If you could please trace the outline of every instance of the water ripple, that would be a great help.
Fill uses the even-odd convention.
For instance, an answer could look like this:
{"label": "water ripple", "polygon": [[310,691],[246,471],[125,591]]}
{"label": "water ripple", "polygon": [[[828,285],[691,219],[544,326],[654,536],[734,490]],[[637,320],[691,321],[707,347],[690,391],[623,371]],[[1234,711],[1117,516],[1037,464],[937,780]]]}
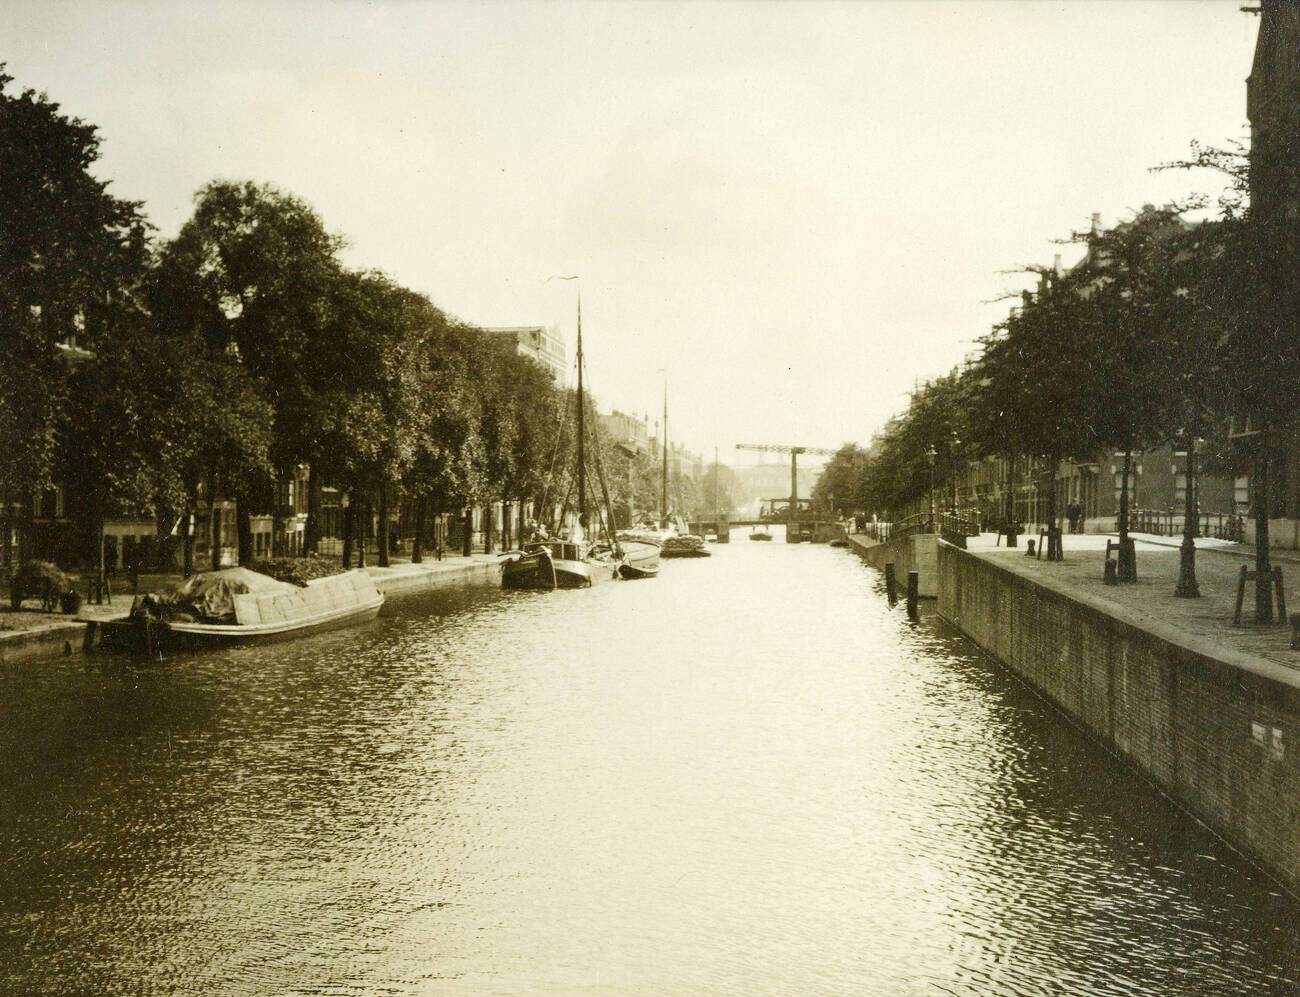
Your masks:
{"label": "water ripple", "polygon": [[152,670],[73,660],[0,668],[0,919],[0,992],[11,994],[135,994],[978,995],[1291,993],[1298,988],[1296,911],[1292,903],[942,623],[913,624],[885,605],[878,577],[841,550],[735,543],[707,561],[667,563],[661,580],[544,596],[479,589],[394,601],[374,624],[294,643],[175,660]]}

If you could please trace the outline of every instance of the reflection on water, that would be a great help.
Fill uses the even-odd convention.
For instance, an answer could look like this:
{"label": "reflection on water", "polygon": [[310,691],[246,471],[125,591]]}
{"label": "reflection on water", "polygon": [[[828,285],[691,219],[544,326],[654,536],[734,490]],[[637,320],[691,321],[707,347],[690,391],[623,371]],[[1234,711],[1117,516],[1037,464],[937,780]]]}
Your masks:
{"label": "reflection on water", "polygon": [[875,575],[843,550],[744,542],[742,532],[710,560],[668,562],[660,579],[547,595],[474,590],[394,601],[375,623],[291,644],[242,648],[145,669],[70,659],[0,669],[0,992],[8,994],[997,994],[1172,994],[1289,993],[1298,988],[1296,905],[935,619],[914,627],[886,607]]}

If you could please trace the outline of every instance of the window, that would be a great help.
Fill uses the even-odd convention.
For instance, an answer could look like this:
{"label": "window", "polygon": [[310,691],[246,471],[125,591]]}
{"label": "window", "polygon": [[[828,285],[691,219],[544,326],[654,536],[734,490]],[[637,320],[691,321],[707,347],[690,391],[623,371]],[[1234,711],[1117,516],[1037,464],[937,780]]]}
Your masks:
{"label": "window", "polygon": [[[1136,468],[1132,468],[1129,475],[1128,486],[1128,498],[1130,505],[1135,504],[1137,500],[1137,477]],[[1122,468],[1114,473],[1114,498],[1117,504],[1120,500],[1123,488],[1123,472]]]}
{"label": "window", "polygon": [[1250,499],[1249,476],[1245,475],[1236,478],[1234,482],[1234,504],[1238,509],[1243,509],[1249,506]]}

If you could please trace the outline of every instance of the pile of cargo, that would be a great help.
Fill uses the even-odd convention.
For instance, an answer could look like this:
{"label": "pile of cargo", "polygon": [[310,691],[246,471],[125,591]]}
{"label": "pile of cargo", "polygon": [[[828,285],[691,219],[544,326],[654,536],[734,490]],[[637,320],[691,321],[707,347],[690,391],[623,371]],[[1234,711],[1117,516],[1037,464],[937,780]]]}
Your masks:
{"label": "pile of cargo", "polygon": [[706,557],[712,553],[706,548],[704,540],[700,536],[692,534],[682,534],[663,540],[661,555],[666,558],[681,557]]}

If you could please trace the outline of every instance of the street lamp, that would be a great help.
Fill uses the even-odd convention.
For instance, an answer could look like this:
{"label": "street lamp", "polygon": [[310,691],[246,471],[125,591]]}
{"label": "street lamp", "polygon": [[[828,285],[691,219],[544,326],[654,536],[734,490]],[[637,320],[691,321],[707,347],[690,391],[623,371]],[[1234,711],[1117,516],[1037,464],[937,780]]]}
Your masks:
{"label": "street lamp", "polygon": [[951,511],[955,514],[958,510],[959,489],[958,480],[958,461],[961,442],[955,431],[950,431],[949,452],[949,472],[951,480]]}
{"label": "street lamp", "polygon": [[935,514],[934,503],[934,474],[935,460],[938,454],[932,443],[927,449],[926,454],[929,466],[929,527],[928,532],[934,533]]}

